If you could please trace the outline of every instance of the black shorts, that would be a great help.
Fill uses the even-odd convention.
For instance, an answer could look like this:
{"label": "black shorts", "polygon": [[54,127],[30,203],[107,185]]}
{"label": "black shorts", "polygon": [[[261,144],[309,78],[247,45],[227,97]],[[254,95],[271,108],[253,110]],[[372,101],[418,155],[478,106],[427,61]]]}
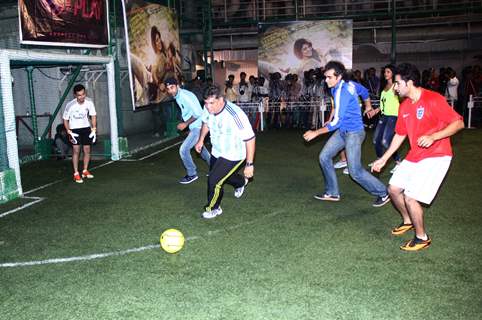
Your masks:
{"label": "black shorts", "polygon": [[71,145],[92,145],[92,140],[89,136],[91,132],[91,128],[90,127],[86,127],[84,128],[72,129],[72,132],[78,134],[79,136],[74,138],[77,140],[77,143],[74,143],[71,138],[69,135],[70,142],[73,144]]}

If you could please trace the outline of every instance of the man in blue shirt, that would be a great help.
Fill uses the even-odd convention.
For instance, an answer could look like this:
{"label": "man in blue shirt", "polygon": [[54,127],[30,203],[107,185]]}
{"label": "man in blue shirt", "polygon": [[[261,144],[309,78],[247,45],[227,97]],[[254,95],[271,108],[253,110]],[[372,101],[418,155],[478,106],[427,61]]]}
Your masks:
{"label": "man in blue shirt", "polygon": [[[340,194],[337,179],[333,162],[333,157],[341,150],[345,148],[348,164],[349,176],[371,194],[377,197],[372,205],[379,208],[390,201],[386,186],[380,181],[363,168],[361,161],[361,147],[365,137],[365,133],[362,120],[361,109],[358,102],[358,97],[357,89],[353,82],[345,82],[342,78],[346,70],[342,63],[335,61],[329,61],[325,67],[325,80],[334,98],[334,115],[332,121],[325,126],[317,130],[309,130],[302,136],[306,141],[310,141],[320,135],[330,132],[334,132],[325,145],[319,155],[319,159],[325,180],[325,192],[321,195],[315,195],[315,199],[327,201],[340,201]],[[359,91],[364,89],[358,88]]]}
{"label": "man in blue shirt", "polygon": [[[197,168],[191,156],[191,149],[193,149],[199,138],[202,124],[201,115],[202,117],[203,110],[196,96],[191,92],[185,89],[180,88],[176,79],[174,78],[167,78],[164,83],[168,92],[175,100],[181,110],[181,114],[183,121],[177,125],[177,129],[181,131],[189,127],[189,133],[188,135],[181,145],[179,153],[182,161],[187,173],[180,181],[181,184],[188,184],[198,179]],[[201,157],[207,162],[208,166],[210,162],[210,155],[207,149],[204,147],[201,151]]]}

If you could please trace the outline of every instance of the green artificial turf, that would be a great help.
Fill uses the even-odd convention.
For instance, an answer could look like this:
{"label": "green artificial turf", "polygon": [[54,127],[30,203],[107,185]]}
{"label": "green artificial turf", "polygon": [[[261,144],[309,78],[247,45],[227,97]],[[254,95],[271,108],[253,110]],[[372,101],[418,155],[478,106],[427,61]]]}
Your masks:
{"label": "green artificial turf", "polygon": [[[177,183],[184,173],[176,147],[141,161],[118,161],[93,171],[95,178],[79,185],[71,181],[71,170],[69,161],[48,161],[31,163],[21,167],[24,192],[57,180],[57,183],[28,195],[47,198],[39,203],[0,219],[0,263],[36,261],[83,256],[80,261],[0,268],[0,319],[348,319],[480,319],[482,312],[482,237],[481,233],[482,173],[481,130],[466,130],[453,138],[455,157],[446,179],[435,201],[426,211],[426,226],[434,242],[430,248],[422,252],[408,253],[399,250],[399,246],[414,234],[392,237],[389,230],[401,221],[391,204],[377,209],[371,206],[373,198],[347,176],[338,174],[342,198],[340,203],[325,203],[313,199],[314,194],[323,191],[323,179],[317,162],[318,154],[326,138],[305,145],[298,131],[272,131],[258,135],[254,182],[249,184],[242,199],[234,199],[232,187],[226,185],[222,215],[210,221],[199,218],[206,200],[206,165],[197,158],[200,179],[188,186]],[[187,238],[185,246],[179,254],[167,254],[157,247],[161,231],[172,227],[181,230]],[[373,146],[367,138],[364,145],[363,160],[366,165],[375,158]],[[20,199],[0,206],[0,214],[31,200]],[[90,260],[85,259],[91,255],[114,252],[121,254]],[[387,169],[380,177],[385,183],[389,180]],[[139,252],[124,252],[139,247]]]}

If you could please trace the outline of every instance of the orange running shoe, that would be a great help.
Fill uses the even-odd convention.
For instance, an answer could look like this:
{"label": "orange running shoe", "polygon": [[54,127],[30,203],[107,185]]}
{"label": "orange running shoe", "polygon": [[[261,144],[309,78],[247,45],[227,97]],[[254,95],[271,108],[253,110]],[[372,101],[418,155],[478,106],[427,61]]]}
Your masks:
{"label": "orange running shoe", "polygon": [[84,178],[91,179],[95,177],[87,170],[83,170],[82,174],[82,178]]}
{"label": "orange running shoe", "polygon": [[82,178],[78,172],[76,172],[75,174],[74,172],[73,178],[76,183],[83,183],[83,182]]}
{"label": "orange running shoe", "polygon": [[410,240],[400,247],[401,250],[408,251],[418,251],[427,248],[431,245],[431,240],[428,236],[427,240],[423,240],[416,237],[415,237],[411,240]]}
{"label": "orange running shoe", "polygon": [[403,221],[400,225],[392,229],[391,233],[393,234],[391,235],[401,235],[409,231],[414,229],[414,228],[413,224],[404,224]]}

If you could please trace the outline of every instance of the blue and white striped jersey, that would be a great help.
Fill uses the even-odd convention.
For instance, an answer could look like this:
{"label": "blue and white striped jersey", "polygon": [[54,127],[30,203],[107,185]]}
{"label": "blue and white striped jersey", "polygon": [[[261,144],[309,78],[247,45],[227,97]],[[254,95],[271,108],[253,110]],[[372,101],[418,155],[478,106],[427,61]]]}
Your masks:
{"label": "blue and white striped jersey", "polygon": [[211,114],[205,109],[203,113],[202,121],[209,127],[212,147],[211,154],[217,158],[221,157],[231,161],[239,161],[246,158],[246,142],[254,138],[255,134],[247,117],[243,110],[233,103],[225,100],[225,104],[222,110],[216,114]]}

